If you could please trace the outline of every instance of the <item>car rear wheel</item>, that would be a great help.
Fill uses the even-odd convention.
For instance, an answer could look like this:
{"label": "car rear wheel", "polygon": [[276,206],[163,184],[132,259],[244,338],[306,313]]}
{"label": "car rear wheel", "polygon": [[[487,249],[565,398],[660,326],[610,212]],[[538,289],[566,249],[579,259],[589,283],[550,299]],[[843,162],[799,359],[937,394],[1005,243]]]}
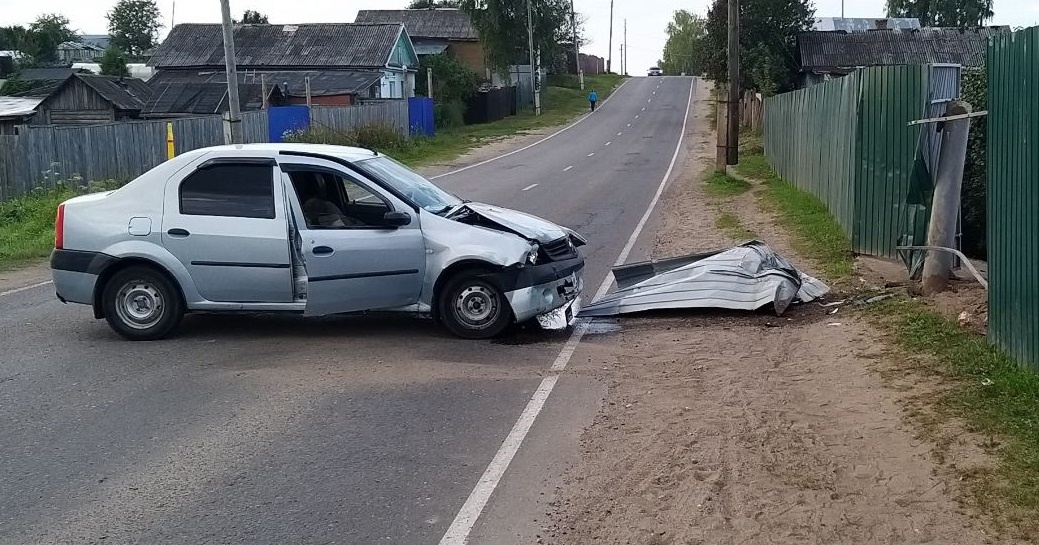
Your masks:
{"label": "car rear wheel", "polygon": [[104,287],[102,304],[105,317],[109,324],[117,333],[130,340],[157,340],[165,337],[177,327],[183,315],[183,306],[179,293],[173,285],[164,275],[149,267],[135,266],[121,270],[113,275]]}
{"label": "car rear wheel", "polygon": [[478,276],[478,271],[465,271],[454,276],[444,287],[440,295],[439,306],[442,323],[451,332],[460,337],[470,339],[483,339],[492,338],[502,333],[512,321],[512,312],[504,293],[497,287]]}

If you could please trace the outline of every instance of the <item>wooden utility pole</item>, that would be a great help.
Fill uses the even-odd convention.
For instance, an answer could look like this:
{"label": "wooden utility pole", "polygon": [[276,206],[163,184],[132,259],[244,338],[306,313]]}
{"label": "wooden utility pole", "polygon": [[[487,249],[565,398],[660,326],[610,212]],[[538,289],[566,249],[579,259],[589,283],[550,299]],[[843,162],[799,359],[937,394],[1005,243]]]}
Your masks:
{"label": "wooden utility pole", "polygon": [[622,64],[622,74],[627,76],[628,72],[628,67],[629,47],[627,39],[627,22],[625,17],[624,22],[624,52]]}
{"label": "wooden utility pole", "polygon": [[727,165],[734,165],[738,164],[739,126],[740,70],[739,65],[739,0],[728,0],[728,68],[729,82],[727,112]]}
{"label": "wooden utility pole", "polygon": [[228,87],[228,93],[230,140],[230,144],[243,144],[242,134],[237,72],[236,73],[235,53],[233,37],[233,25],[230,13],[229,0],[221,0],[222,24],[225,58],[226,76]]}
{"label": "wooden utility pole", "polygon": [[614,0],[611,0],[610,5],[610,17],[609,32],[608,51],[608,55],[606,63],[606,72],[611,74],[612,56],[612,38],[614,14]]}

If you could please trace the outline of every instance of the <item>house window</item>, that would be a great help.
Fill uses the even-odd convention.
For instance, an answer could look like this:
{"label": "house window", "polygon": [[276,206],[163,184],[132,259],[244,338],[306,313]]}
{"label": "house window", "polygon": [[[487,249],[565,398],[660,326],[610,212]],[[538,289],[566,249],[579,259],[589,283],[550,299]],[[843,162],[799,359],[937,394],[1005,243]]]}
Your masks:
{"label": "house window", "polygon": [[271,219],[275,218],[275,205],[273,187],[273,170],[270,165],[219,165],[198,170],[185,179],[180,186],[180,210],[182,215],[193,215]]}

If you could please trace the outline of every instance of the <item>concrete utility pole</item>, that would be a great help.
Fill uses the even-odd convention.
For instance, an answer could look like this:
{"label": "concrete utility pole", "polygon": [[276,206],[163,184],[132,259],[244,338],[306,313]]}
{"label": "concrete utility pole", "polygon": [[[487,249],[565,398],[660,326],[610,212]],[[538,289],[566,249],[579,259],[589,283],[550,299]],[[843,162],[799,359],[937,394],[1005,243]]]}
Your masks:
{"label": "concrete utility pole", "polygon": [[222,22],[226,72],[228,86],[229,122],[231,144],[243,144],[240,108],[233,36],[233,26],[230,11],[229,0],[221,0]]}
{"label": "concrete utility pole", "polygon": [[[961,193],[970,125],[970,117],[945,121],[942,130],[941,147],[935,169],[932,208],[926,244],[930,246],[955,249],[958,214],[961,203]],[[923,267],[922,278],[922,290],[925,296],[946,290],[955,256],[947,252],[928,251]],[[952,101],[947,107],[944,116],[959,116],[971,113],[971,104],[960,101]]]}
{"label": "concrete utility pole", "polygon": [[734,165],[738,164],[739,126],[740,70],[739,55],[739,0],[728,0],[728,68],[729,82],[727,112],[727,165]]}
{"label": "concrete utility pole", "polygon": [[610,7],[609,41],[608,44],[608,55],[606,63],[606,72],[611,74],[612,56],[612,39],[613,25],[614,15],[613,17],[614,9],[614,2],[615,1],[611,0]]}
{"label": "concrete utility pole", "polygon": [[539,91],[536,73],[533,32],[532,11],[532,0],[527,0],[528,22],[528,35],[529,57],[531,70],[530,74],[533,105],[535,115],[540,115],[540,108]]}
{"label": "concrete utility pole", "polygon": [[576,23],[576,14],[574,6],[574,0],[571,0],[571,21],[573,29],[573,36],[576,68],[579,80],[580,89],[583,91],[585,89],[584,78],[584,74],[581,63],[578,39],[578,33]]}

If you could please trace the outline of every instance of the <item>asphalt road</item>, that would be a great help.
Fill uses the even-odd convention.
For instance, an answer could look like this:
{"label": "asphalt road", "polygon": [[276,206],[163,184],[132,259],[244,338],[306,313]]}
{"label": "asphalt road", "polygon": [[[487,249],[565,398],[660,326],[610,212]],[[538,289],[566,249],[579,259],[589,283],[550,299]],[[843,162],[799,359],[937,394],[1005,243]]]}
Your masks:
{"label": "asphalt road", "polygon": [[[426,321],[407,318],[341,318],[314,320],[268,316],[188,316],[176,338],[156,343],[123,342],[85,307],[60,305],[49,286],[0,297],[0,543],[438,543],[562,347],[565,337],[521,330],[493,343],[452,339]],[[600,109],[560,135],[522,152],[436,180],[438,184],[466,198],[524,210],[574,228],[589,238],[586,298],[597,289],[646,210],[675,152],[692,84],[690,77],[632,78]],[[564,376],[478,521],[472,543],[527,540],[537,528],[535,514],[566,461],[576,453],[576,437],[597,410],[603,387],[586,379]]]}

